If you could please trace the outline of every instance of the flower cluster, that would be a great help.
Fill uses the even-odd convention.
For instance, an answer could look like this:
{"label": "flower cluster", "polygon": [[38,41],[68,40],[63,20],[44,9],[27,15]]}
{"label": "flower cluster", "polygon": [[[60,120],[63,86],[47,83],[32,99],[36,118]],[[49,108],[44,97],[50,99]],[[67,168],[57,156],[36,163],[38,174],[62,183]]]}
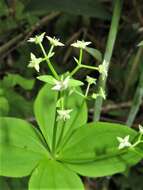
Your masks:
{"label": "flower cluster", "polygon": [[[29,64],[28,67],[35,68],[35,69],[38,73],[40,69],[40,63],[44,61],[48,63],[49,68],[54,76],[54,77],[50,75],[44,75],[37,77],[38,79],[51,85],[52,85],[51,89],[55,91],[59,92],[60,96],[58,100],[57,101],[57,107],[59,108],[57,111],[57,121],[61,120],[65,121],[69,119],[70,119],[70,114],[72,110],[73,109],[68,109],[64,107],[64,92],[68,90],[68,95],[71,96],[73,92],[74,92],[85,98],[89,97],[89,89],[91,85],[95,85],[97,79],[93,78],[94,77],[87,76],[86,79],[87,83],[88,83],[86,91],[84,96],[79,90],[75,88],[84,84],[81,81],[73,79],[72,76],[77,72],[79,68],[85,68],[89,69],[98,70],[100,74],[104,74],[106,73],[106,69],[103,65],[99,65],[98,67],[86,65],[82,64],[82,51],[88,49],[86,47],[92,43],[78,40],[70,45],[73,47],[81,49],[80,53],[79,58],[80,59],[74,58],[76,60],[77,66],[72,72],[65,75],[59,76],[50,60],[51,58],[54,54],[53,49],[58,46],[64,46],[64,44],[58,39],[54,37],[46,36],[51,46],[49,50],[48,55],[46,52],[42,44],[43,40],[45,36],[45,32],[40,35],[36,35],[35,37],[31,37],[28,41],[29,42],[37,44],[41,49],[43,53],[44,57],[39,57],[37,58],[32,52],[31,55],[31,59]],[[95,93],[90,97],[95,99],[99,96],[100,96],[105,99],[106,98],[104,90],[100,88],[98,93]]]}

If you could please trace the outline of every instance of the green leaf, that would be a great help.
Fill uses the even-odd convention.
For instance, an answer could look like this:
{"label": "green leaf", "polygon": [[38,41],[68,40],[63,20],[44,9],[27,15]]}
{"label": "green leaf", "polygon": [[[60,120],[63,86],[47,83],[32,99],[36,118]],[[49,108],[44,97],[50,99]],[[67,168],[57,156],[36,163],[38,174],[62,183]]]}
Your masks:
{"label": "green leaf", "polygon": [[[54,85],[55,85],[55,82],[56,80],[53,76],[49,75],[43,75],[36,78],[38,79],[49,84]],[[72,79],[70,79],[69,82],[69,87],[75,87],[83,85],[84,83],[78,80]]]}
{"label": "green leaf", "polygon": [[1,117],[0,120],[0,161],[1,165],[0,170],[0,175],[4,176],[19,177],[25,176],[29,175],[43,157],[47,157],[48,153],[42,144],[41,138],[37,130],[30,124],[23,120],[14,118],[5,117]]}
{"label": "green leaf", "polygon": [[53,76],[49,75],[43,75],[36,78],[38,79],[49,84],[54,85],[56,83],[54,82],[55,78]]}
{"label": "green leaf", "polygon": [[[130,141],[133,143],[137,135],[137,132],[123,125],[110,123],[99,122],[95,123],[91,123],[76,130],[63,149],[59,155],[59,159],[60,159],[64,162],[66,162],[68,167],[78,173],[85,176],[97,177],[109,175],[112,175],[119,172],[123,172],[128,167],[135,164],[141,160],[141,156],[135,153],[130,150],[119,150],[118,148],[119,142],[117,141],[117,137],[125,137],[126,135],[130,135]],[[142,151],[141,149],[140,147],[140,151]]]}
{"label": "green leaf", "polygon": [[[57,92],[56,92],[53,90],[50,89],[53,87],[47,84],[41,89],[36,99],[34,106],[34,110],[37,121],[42,132],[46,140],[50,147],[51,147],[52,143],[53,132],[53,128],[55,123],[56,110],[57,102]],[[71,125],[73,129],[82,125],[86,123],[87,119],[87,109],[86,104],[83,98],[80,96],[74,93],[70,96],[68,96],[68,100],[66,104],[66,108],[73,109],[73,111],[71,114],[71,118],[65,124],[65,133],[68,131]],[[59,130],[59,132],[61,128],[61,123],[59,123],[60,126],[58,126]]]}
{"label": "green leaf", "polygon": [[31,90],[33,88],[35,81],[36,80],[31,79],[27,79],[17,74],[10,74],[10,73],[6,76],[5,76],[2,82],[3,86],[7,88],[12,87],[16,86],[14,85],[19,85],[26,90]]}
{"label": "green leaf", "polygon": [[37,0],[30,0],[29,4],[26,10],[29,11],[29,10],[33,12],[45,12],[58,11],[70,13],[76,15],[80,15],[92,17],[95,17],[107,20],[108,19],[110,19],[110,15],[107,11],[105,7],[97,0],[72,0],[74,1],[68,0],[59,0],[61,1],[53,0],[46,0],[41,2]]}
{"label": "green leaf", "polygon": [[56,107],[57,95],[59,94],[53,90],[50,89],[52,88],[51,86],[47,84],[39,92],[34,104],[34,110],[37,121],[42,132],[49,146],[51,147],[51,145],[53,134],[53,129],[55,121]]}
{"label": "green leaf", "polygon": [[30,179],[29,184],[29,190],[33,190],[35,189],[42,190],[46,189],[53,190],[57,189],[60,190],[84,190],[83,184],[82,183],[80,179],[75,173],[70,170],[67,169],[64,165],[53,160],[46,160],[42,162],[41,162],[37,168],[34,171]]}
{"label": "green leaf", "polygon": [[9,110],[9,105],[8,100],[4,97],[0,97],[0,116],[6,116],[8,114]]}
{"label": "green leaf", "polygon": [[12,89],[8,89],[6,90],[5,88],[4,94],[8,101],[9,105],[9,111],[8,116],[24,118],[29,118],[33,116],[33,102],[32,100],[30,101],[27,100],[19,94]]}
{"label": "green leaf", "polygon": [[70,79],[69,83],[69,87],[75,87],[84,85],[84,83],[78,80],[72,79]]}
{"label": "green leaf", "polygon": [[100,62],[102,62],[102,53],[98,50],[94,48],[92,48],[86,47],[85,50],[86,51],[91,55],[97,60]]}

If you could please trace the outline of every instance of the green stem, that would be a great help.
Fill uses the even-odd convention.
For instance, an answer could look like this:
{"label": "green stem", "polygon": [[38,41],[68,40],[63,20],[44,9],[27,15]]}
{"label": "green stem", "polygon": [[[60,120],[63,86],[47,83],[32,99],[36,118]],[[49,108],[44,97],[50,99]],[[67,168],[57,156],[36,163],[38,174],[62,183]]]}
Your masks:
{"label": "green stem", "polygon": [[82,68],[85,68],[93,70],[98,70],[98,67],[91,66],[87,65],[81,65]]}
{"label": "green stem", "polygon": [[56,145],[56,148],[57,150],[62,140],[64,132],[65,122],[63,122],[61,126],[61,129],[59,137]]}
{"label": "green stem", "polygon": [[79,109],[75,117],[75,118],[72,123],[66,134],[65,134],[62,142],[60,146],[58,147],[61,149],[66,145],[70,138],[72,134],[74,125],[78,118],[81,110],[84,104],[85,100],[84,98]]}
{"label": "green stem", "polygon": [[142,55],[143,55],[143,47],[139,47],[141,48],[138,48],[138,50],[132,63],[132,67],[131,68],[128,76],[127,79],[123,94],[123,98],[125,99],[128,94],[130,88],[134,80],[134,77],[136,73],[140,63]]}
{"label": "green stem", "polygon": [[[108,73],[110,61],[112,56],[114,46],[117,34],[119,23],[121,12],[122,4],[122,0],[116,0],[115,3],[112,19],[110,29],[108,38],[107,43],[106,49],[103,60],[103,67],[104,65]],[[103,100],[102,97],[98,97],[95,101],[95,109],[93,110],[97,110],[94,113],[94,121],[98,121],[100,118],[101,111],[102,107]],[[104,72],[99,78],[99,87],[102,87],[103,90],[105,90],[106,83],[107,77]]]}
{"label": "green stem", "polygon": [[89,92],[90,86],[90,84],[88,82],[87,88],[85,93],[85,97],[87,97]]}
{"label": "green stem", "polygon": [[[57,80],[59,79],[59,77],[57,73],[51,63],[49,59],[47,59],[48,55],[47,55],[45,50],[42,44],[43,43],[39,43],[41,49],[45,58],[46,63],[47,62],[50,69],[52,73]],[[51,48],[52,48],[52,47],[51,46]]]}
{"label": "green stem", "polygon": [[78,64],[81,65],[82,61],[83,53],[83,49],[80,49],[80,54]]}
{"label": "green stem", "polygon": [[73,70],[70,75],[71,77],[82,67],[78,65],[77,65]]}
{"label": "green stem", "polygon": [[142,67],[142,71],[140,75],[139,83],[136,90],[133,101],[131,109],[129,113],[129,116],[128,116],[126,124],[127,124],[130,128],[133,123],[139,109],[142,102],[143,94],[143,69]]}

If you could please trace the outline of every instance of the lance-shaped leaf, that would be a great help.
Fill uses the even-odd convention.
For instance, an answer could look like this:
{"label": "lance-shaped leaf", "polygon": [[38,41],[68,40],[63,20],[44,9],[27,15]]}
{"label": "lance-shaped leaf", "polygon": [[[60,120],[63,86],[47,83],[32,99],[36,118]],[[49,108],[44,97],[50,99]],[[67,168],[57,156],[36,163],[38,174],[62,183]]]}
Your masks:
{"label": "lance-shaped leaf", "polygon": [[[52,89],[52,85],[46,84],[40,91],[36,99],[34,107],[35,114],[37,121],[44,136],[46,140],[50,147],[51,147],[52,143],[53,132],[53,128],[56,120],[55,115],[56,117],[56,111],[57,99],[58,93],[53,90]],[[71,124],[73,126],[72,128],[85,124],[87,120],[87,109],[84,99],[80,96],[75,93],[74,93],[70,96],[68,96],[68,99],[65,103],[66,108],[72,109],[71,118],[65,123],[65,127],[66,131],[70,128]],[[61,124],[58,128],[59,128],[59,132]]]}
{"label": "lance-shaped leaf", "polygon": [[49,190],[56,190],[54,189],[63,190],[84,190],[83,184],[82,183],[80,179],[75,173],[68,169],[62,164],[53,160],[46,160],[42,162],[41,162],[37,168],[34,171],[29,182],[29,190]]}
{"label": "lance-shaped leaf", "polygon": [[[135,164],[140,161],[142,157],[140,153],[138,154],[133,151],[125,149],[121,150],[118,149],[119,143],[116,137],[124,137],[130,134],[130,141],[133,143],[137,136],[137,132],[123,125],[117,124],[97,122],[98,123],[92,123],[78,129],[74,133],[65,146],[61,152],[59,156],[63,161],[67,163],[67,166],[72,169],[76,172],[82,175],[87,176],[91,176],[96,177],[110,175],[120,172],[122,172],[128,167]],[[142,151],[140,146],[140,151]]]}
{"label": "lance-shaped leaf", "polygon": [[[46,83],[50,84],[54,86],[55,84],[56,79],[52,76],[50,75],[43,75],[36,78]],[[69,82],[68,86],[71,87],[75,87],[83,85],[84,83],[78,80],[73,79],[69,79]]]}
{"label": "lance-shaped leaf", "polygon": [[45,85],[40,91],[36,99],[34,106],[34,110],[37,121],[42,132],[46,140],[50,147],[51,147],[52,138],[53,134],[53,130],[55,121],[56,108],[56,104],[58,93],[53,90],[51,90],[51,86],[49,85]]}
{"label": "lance-shaped leaf", "polygon": [[0,118],[0,175],[4,176],[19,177],[25,176],[29,175],[39,162],[42,159],[48,155],[48,151],[46,150],[42,144],[42,141],[40,136],[37,130],[30,124],[23,120],[14,118],[2,117],[4,118]]}

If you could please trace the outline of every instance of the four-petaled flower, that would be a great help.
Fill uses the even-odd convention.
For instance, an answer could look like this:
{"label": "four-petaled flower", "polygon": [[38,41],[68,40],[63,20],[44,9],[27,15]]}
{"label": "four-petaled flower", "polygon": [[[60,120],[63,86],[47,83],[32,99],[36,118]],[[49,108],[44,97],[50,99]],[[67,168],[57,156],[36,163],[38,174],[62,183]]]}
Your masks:
{"label": "four-petaled flower", "polygon": [[54,79],[55,86],[51,88],[54,90],[59,91],[67,90],[66,89],[68,88],[70,77],[69,76],[64,79],[62,77],[61,80],[58,80]]}
{"label": "four-petaled flower", "polygon": [[120,143],[118,148],[121,149],[122,149],[126,147],[131,147],[132,146],[130,142],[129,141],[129,135],[125,136],[124,138],[118,137],[117,138],[117,139],[119,142]]}
{"label": "four-petaled flower", "polygon": [[98,80],[92,77],[88,76],[87,75],[86,80],[90,85],[95,84],[96,84],[96,80]]}
{"label": "four-petaled flower", "polygon": [[107,70],[105,66],[106,65],[101,65],[103,64],[99,65],[98,70],[100,71],[98,72],[104,75],[104,77],[107,76]]}
{"label": "four-petaled flower", "polygon": [[72,109],[69,109],[65,110],[57,110],[58,116],[57,115],[57,120],[61,120],[65,121],[69,119],[70,119],[70,114],[72,111]]}
{"label": "four-petaled flower", "polygon": [[142,135],[143,133],[143,126],[141,125],[139,125],[139,131]]}
{"label": "four-petaled flower", "polygon": [[33,37],[29,38],[28,42],[34,43],[37,44],[42,43],[44,38],[45,32],[40,35],[37,35],[33,38],[31,38]]}
{"label": "four-petaled flower", "polygon": [[86,47],[87,46],[92,43],[90,42],[86,42],[82,40],[83,41],[76,40],[78,41],[72,44],[71,45],[71,46],[82,49],[85,49]]}
{"label": "four-petaled flower", "polygon": [[59,41],[59,39],[54,38],[56,37],[51,38],[50,36],[46,36],[46,37],[49,41],[51,44],[51,45],[56,46],[64,46],[64,44]]}
{"label": "four-petaled flower", "polygon": [[36,57],[32,52],[31,55],[31,60],[28,66],[28,67],[35,68],[39,73],[39,65],[42,61],[44,59],[40,58],[36,58]]}

